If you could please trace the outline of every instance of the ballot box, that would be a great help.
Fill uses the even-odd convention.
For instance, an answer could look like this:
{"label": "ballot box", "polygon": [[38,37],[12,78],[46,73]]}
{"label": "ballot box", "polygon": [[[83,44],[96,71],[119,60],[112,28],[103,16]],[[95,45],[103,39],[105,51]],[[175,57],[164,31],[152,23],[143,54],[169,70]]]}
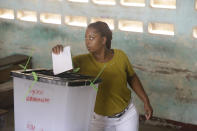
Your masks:
{"label": "ballot box", "polygon": [[[53,75],[52,70],[42,69],[38,69],[34,70],[21,71],[23,70],[16,71],[12,71],[11,74],[14,80],[14,107],[15,131],[88,131],[88,127],[92,118],[97,91],[95,88],[91,87],[90,84],[94,79],[94,77],[79,74],[70,72],[65,72],[58,75]],[[32,72],[36,72],[38,79],[34,84],[34,79]],[[102,81],[99,79],[94,82],[96,87],[98,87],[98,83]]]}

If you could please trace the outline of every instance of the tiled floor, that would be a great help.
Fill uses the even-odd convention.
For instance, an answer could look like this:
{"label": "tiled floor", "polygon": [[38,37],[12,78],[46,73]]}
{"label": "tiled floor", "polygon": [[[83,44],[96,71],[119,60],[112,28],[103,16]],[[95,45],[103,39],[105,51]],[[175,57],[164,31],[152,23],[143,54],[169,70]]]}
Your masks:
{"label": "tiled floor", "polygon": [[[0,131],[14,131],[14,113],[13,109],[9,109],[9,113],[6,115],[5,119],[5,123],[4,128],[0,128]],[[140,126],[139,131],[179,131],[175,129],[172,129],[164,127],[160,127],[146,124],[140,123]]]}

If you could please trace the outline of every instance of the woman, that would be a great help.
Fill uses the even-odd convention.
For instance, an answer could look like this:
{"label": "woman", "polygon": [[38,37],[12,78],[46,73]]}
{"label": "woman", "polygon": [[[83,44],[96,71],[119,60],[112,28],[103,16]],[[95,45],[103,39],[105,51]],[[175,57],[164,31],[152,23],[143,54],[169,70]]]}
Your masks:
{"label": "woman", "polygon": [[[134,91],[140,98],[144,103],[145,114],[147,121],[152,115],[153,111],[148,98],[139,80],[130,63],[128,58],[124,52],[118,49],[111,49],[112,32],[111,31],[106,23],[100,21],[92,23],[87,27],[85,35],[85,42],[89,53],[73,57],[73,62],[75,67],[80,67],[80,71],[79,73],[87,75],[95,76],[105,67],[100,77],[102,81],[99,85],[95,105],[94,114],[91,123],[89,131],[138,131],[139,119],[138,113],[131,99],[131,90],[127,86],[127,82]],[[59,54],[63,49],[63,45],[56,45],[52,50],[54,53]]]}

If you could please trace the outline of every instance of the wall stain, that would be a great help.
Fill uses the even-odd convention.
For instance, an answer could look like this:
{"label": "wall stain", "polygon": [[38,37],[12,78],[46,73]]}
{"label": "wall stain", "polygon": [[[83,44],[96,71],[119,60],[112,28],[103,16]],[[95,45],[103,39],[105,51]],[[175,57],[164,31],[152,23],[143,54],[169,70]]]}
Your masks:
{"label": "wall stain", "polygon": [[183,103],[197,104],[197,98],[193,98],[186,96],[188,97],[177,97],[175,98]]}
{"label": "wall stain", "polygon": [[156,63],[160,63],[169,64],[169,62],[168,61],[164,61],[155,59],[148,59],[151,61]]}
{"label": "wall stain", "polygon": [[4,42],[0,40],[0,45],[3,45],[4,43]]}
{"label": "wall stain", "polygon": [[157,70],[153,72],[156,72],[154,73],[165,74],[172,74],[168,71],[164,70]]}
{"label": "wall stain", "polygon": [[147,69],[144,68],[144,67],[137,65],[133,65],[133,67],[142,71],[148,72]]}
{"label": "wall stain", "polygon": [[29,50],[29,51],[33,50],[31,47],[27,46],[21,46],[20,49],[27,51],[25,50]]}
{"label": "wall stain", "polygon": [[134,64],[133,67],[139,70],[152,73],[155,73],[167,75],[180,74],[185,75],[185,77],[189,82],[192,78],[193,79],[197,80],[197,72],[192,72],[191,70],[187,69],[178,68],[172,67],[168,67],[160,66],[152,67],[152,69],[149,67],[145,67],[139,64]]}
{"label": "wall stain", "polygon": [[174,67],[168,67],[158,66],[156,67],[162,70],[165,70],[171,73],[171,74],[176,73],[191,73],[191,71],[187,69],[176,68]]}
{"label": "wall stain", "polygon": [[197,80],[197,73],[193,74],[188,74],[187,73],[186,78],[189,82],[192,78],[193,79]]}
{"label": "wall stain", "polygon": [[192,92],[191,88],[187,87],[183,87],[185,88],[177,86],[175,87],[176,91],[176,95],[175,98],[179,101],[183,103],[186,103],[197,104],[197,98],[193,98],[196,96],[193,96],[193,92]]}

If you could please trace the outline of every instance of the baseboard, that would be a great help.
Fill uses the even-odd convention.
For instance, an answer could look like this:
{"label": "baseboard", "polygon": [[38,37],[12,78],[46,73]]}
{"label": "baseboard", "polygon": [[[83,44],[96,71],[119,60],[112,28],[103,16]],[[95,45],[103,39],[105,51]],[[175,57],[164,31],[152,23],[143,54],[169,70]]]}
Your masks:
{"label": "baseboard", "polygon": [[140,121],[141,123],[150,124],[156,126],[165,126],[165,127],[177,129],[181,131],[197,131],[197,125],[186,123],[184,123],[172,120],[155,117],[153,117],[148,121],[146,121],[146,119],[144,115],[140,115]]}

